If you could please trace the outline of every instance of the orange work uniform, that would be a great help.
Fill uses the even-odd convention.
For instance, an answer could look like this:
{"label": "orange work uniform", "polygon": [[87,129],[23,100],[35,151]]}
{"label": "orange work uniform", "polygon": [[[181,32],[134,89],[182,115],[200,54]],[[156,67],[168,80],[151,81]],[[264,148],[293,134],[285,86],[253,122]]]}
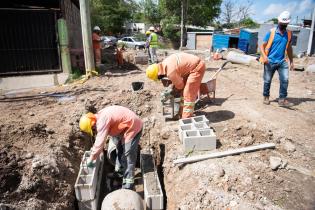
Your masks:
{"label": "orange work uniform", "polygon": [[184,100],[184,104],[181,103],[182,118],[192,117],[197,97],[200,87],[201,82],[205,72],[205,63],[197,56],[185,53],[176,53],[178,54],[173,54],[167,57],[165,60],[158,64],[159,66],[159,70],[158,75],[166,75],[172,82],[176,89],[180,90],[184,89],[183,94]]}
{"label": "orange work uniform", "polygon": [[101,39],[99,35],[97,33],[93,32],[92,37],[93,42],[93,46],[95,61],[96,65],[102,64],[101,63]]}
{"label": "orange work uniform", "polygon": [[116,61],[119,67],[120,66],[124,64],[123,57],[123,53],[124,49],[122,48],[117,48],[116,53]]}
{"label": "orange work uniform", "polygon": [[141,119],[133,112],[125,107],[119,106],[110,106],[101,110],[95,115],[97,120],[96,123],[97,134],[95,142],[91,150],[92,151],[91,155],[94,160],[103,150],[104,145],[106,140],[106,134],[113,137],[120,135],[122,136],[122,144],[129,143],[142,129],[143,123]]}

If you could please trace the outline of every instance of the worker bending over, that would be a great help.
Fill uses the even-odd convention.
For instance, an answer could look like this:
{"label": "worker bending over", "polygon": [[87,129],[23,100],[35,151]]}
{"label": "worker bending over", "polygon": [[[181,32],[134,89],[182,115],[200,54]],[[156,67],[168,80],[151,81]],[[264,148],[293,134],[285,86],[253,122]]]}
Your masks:
{"label": "worker bending over", "polygon": [[96,139],[91,151],[91,155],[87,165],[90,167],[94,167],[94,162],[103,150],[107,136],[110,136],[114,144],[116,144],[116,152],[117,156],[116,160],[115,171],[116,177],[123,177],[122,188],[134,190],[134,174],[137,157],[138,144],[141,136],[143,123],[141,119],[132,111],[122,106],[110,106],[101,110],[96,114],[88,113],[82,116],[79,123],[80,130],[92,136],[96,134]]}
{"label": "worker bending over", "polygon": [[195,104],[200,87],[201,82],[205,72],[205,63],[197,56],[185,53],[177,53],[169,56],[160,63],[151,65],[147,68],[146,73],[147,77],[155,81],[164,77],[166,77],[171,80],[172,84],[172,88],[179,91],[183,96],[180,109],[179,114],[182,118],[188,118],[193,116]]}

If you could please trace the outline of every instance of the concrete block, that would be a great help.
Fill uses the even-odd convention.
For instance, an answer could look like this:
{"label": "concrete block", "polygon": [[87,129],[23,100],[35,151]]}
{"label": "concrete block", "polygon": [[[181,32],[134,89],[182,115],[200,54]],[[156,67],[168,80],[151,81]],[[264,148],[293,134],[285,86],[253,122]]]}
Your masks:
{"label": "concrete block", "polygon": [[134,57],[134,64],[147,64],[148,62],[148,56],[146,55],[137,55],[135,56]]}
{"label": "concrete block", "polygon": [[102,174],[103,166],[103,154],[101,154],[99,158],[96,160],[94,168],[91,168],[87,167],[87,163],[88,159],[90,156],[90,151],[86,151],[83,156],[80,166],[80,168],[78,176],[75,185],[75,192],[79,207],[80,210],[96,210],[98,209],[99,199],[98,201],[100,190],[100,185],[101,179],[100,175]]}
{"label": "concrete block", "polygon": [[212,150],[216,149],[216,136],[212,129],[205,129],[203,130],[194,130],[184,131],[183,138],[183,142],[184,148],[187,152],[188,151],[193,149],[198,151],[203,150]]}
{"label": "concrete block", "polygon": [[193,122],[192,118],[188,118],[184,119],[180,119],[179,121],[179,125],[183,125],[192,124]]}
{"label": "concrete block", "polygon": [[208,124],[209,126],[209,120],[204,116],[206,115],[200,115],[202,116],[197,116],[192,118],[192,119],[194,123],[199,123],[204,122]]}
{"label": "concrete block", "polygon": [[141,151],[140,158],[142,175],[143,175],[144,194],[144,198],[146,205],[146,209],[155,210],[157,210],[164,209],[163,194],[161,186],[154,162],[153,158],[152,153],[146,152]]}
{"label": "concrete block", "polygon": [[193,130],[195,129],[193,128],[195,128],[193,124],[191,123],[192,124],[180,125],[179,124],[178,132],[180,140],[182,141],[183,137],[183,135],[184,131]]}
{"label": "concrete block", "polygon": [[185,125],[195,123],[200,123],[204,122],[208,124],[209,126],[209,120],[204,116],[206,115],[200,115],[202,116],[198,116],[184,119],[179,120],[179,125]]}

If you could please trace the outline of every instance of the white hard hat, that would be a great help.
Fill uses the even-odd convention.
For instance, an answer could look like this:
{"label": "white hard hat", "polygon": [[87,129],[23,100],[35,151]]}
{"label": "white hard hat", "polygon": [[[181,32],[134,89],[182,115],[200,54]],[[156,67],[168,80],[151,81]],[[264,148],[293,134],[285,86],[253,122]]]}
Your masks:
{"label": "white hard hat", "polygon": [[149,31],[154,31],[155,29],[152,25],[149,29]]}
{"label": "white hard hat", "polygon": [[95,31],[101,31],[100,27],[98,26],[96,26],[92,29]]}
{"label": "white hard hat", "polygon": [[278,22],[281,23],[287,24],[291,21],[291,17],[290,12],[286,11],[282,12],[278,17]]}

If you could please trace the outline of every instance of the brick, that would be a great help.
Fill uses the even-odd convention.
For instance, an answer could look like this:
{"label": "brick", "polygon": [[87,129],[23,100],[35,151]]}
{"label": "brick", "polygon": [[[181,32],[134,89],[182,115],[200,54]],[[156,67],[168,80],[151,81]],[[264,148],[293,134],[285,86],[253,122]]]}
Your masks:
{"label": "brick", "polygon": [[194,130],[184,131],[183,138],[183,142],[184,148],[186,151],[191,150],[193,149],[198,151],[203,150],[212,150],[216,149],[216,136],[212,129],[205,129],[203,130]]}
{"label": "brick", "polygon": [[[163,194],[161,186],[153,158],[152,153],[145,152],[141,151],[140,158],[142,175],[143,175],[144,197],[147,209],[156,210],[164,209],[163,196]],[[155,190],[151,189],[155,187]]]}
{"label": "brick", "polygon": [[206,115],[200,115],[202,116],[197,116],[192,118],[192,119],[194,123],[199,123],[204,122],[208,124],[209,126],[209,120],[204,116]]}

